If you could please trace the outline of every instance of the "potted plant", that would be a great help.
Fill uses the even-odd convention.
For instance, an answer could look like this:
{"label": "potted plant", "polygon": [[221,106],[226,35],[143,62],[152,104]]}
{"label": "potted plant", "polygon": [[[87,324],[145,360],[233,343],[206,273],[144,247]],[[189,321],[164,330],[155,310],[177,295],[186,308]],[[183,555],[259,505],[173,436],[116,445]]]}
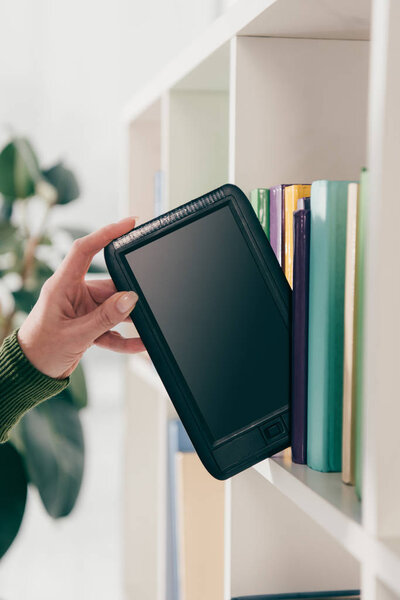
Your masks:
{"label": "potted plant", "polygon": [[[62,255],[57,240],[62,234],[70,239],[86,233],[68,228],[50,229],[49,216],[56,206],[65,205],[79,197],[79,186],[73,173],[60,162],[48,169],[43,169],[33,148],[27,139],[17,137],[10,140],[0,154],[0,342],[20,325],[37,300],[43,283],[52,275]],[[87,403],[87,393],[83,369],[80,364],[72,375],[70,385],[61,393],[29,411],[14,429],[8,442],[0,446],[0,558],[4,555],[16,537],[24,515],[28,485],[36,486],[46,510],[51,517],[58,518],[68,515],[75,505],[81,485],[84,465],[84,438],[79,412]]]}

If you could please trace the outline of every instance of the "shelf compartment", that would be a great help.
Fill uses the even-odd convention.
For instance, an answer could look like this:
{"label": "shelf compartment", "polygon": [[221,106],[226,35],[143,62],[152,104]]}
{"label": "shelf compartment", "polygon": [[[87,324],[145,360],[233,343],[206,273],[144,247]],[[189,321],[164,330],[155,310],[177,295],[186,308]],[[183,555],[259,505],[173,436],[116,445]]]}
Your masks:
{"label": "shelf compartment", "polygon": [[[301,0],[277,0],[269,3],[268,7],[261,12],[256,18],[238,32],[239,35],[265,36],[307,38],[339,39],[354,40],[368,40],[370,35],[370,3],[362,0],[323,0]],[[249,11],[254,1],[249,3]]]}
{"label": "shelf compartment", "polygon": [[[350,554],[359,561],[367,565],[371,573],[376,573],[381,581],[389,587],[395,594],[400,595],[400,538],[373,539],[361,525],[361,504],[357,498],[353,487],[342,483],[340,473],[322,473],[311,469],[306,466],[294,464],[284,456],[263,460],[251,469],[272,485],[277,490],[288,498],[315,522],[326,531]],[[138,393],[137,380],[141,381],[165,402],[164,418],[176,418],[176,413],[168,397],[164,387],[149,358],[145,355],[136,355],[128,358],[128,372],[135,376],[135,392]],[[248,493],[248,471],[232,479],[232,484]],[[241,554],[238,562],[243,562],[244,558]],[[237,527],[238,520],[236,516],[235,521]],[[137,414],[132,416],[137,420]],[[268,494],[264,497],[267,501]]]}
{"label": "shelf compartment", "polygon": [[264,460],[253,467],[255,471],[293,502],[323,528],[353,556],[369,568],[371,573],[375,573],[382,581],[397,594],[400,595],[400,540],[396,538],[390,539],[377,539],[369,535],[361,523],[361,504],[357,498],[353,487],[342,483],[340,473],[323,473],[315,471],[304,465],[295,464],[285,457],[279,457]]}
{"label": "shelf compartment", "polygon": [[366,149],[369,42],[359,41],[239,37],[232,41],[232,78],[231,91],[232,119],[230,167],[230,179],[247,193],[255,187],[269,187],[280,183],[309,182],[320,179],[357,180],[366,160]]}
{"label": "shelf compartment", "polygon": [[[341,473],[322,473],[311,469],[305,465],[296,464],[286,457],[278,457],[262,461],[253,467],[256,471],[286,495],[293,499],[306,512],[319,516],[319,522],[324,528],[331,527],[333,536],[341,539],[337,540],[343,543],[343,538],[349,536],[349,541],[346,545],[351,544],[351,540],[359,541],[364,534],[361,525],[361,504],[355,494],[354,487],[345,485],[341,479]],[[358,550],[352,551],[348,548],[351,553],[359,559]]]}
{"label": "shelf compartment", "polygon": [[162,103],[160,98],[130,123],[128,131],[128,152],[129,160],[127,177],[128,183],[128,196],[129,200],[128,213],[138,216],[138,225],[154,217],[155,174],[161,169],[161,123]]}
{"label": "shelf compartment", "polygon": [[168,178],[167,201],[168,209],[174,208],[206,193],[227,182],[228,174],[228,132],[229,118],[228,114],[229,100],[229,95],[227,91],[219,90],[188,90],[176,89],[169,92],[168,128],[169,133],[167,149],[168,155]]}
{"label": "shelf compartment", "polygon": [[175,86],[197,67],[206,62],[209,57],[235,36],[278,37],[360,40],[368,40],[370,36],[370,1],[363,0],[301,0],[238,0],[230,9],[213,23],[204,33],[200,35],[175,59],[171,62],[134,96],[124,112],[124,117],[127,122],[133,119],[167,90]]}

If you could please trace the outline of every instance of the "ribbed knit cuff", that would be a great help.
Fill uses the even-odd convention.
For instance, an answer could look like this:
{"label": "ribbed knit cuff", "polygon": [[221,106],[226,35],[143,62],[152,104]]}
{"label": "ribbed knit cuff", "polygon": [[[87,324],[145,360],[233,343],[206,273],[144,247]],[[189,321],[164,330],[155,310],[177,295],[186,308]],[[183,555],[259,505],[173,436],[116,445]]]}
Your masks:
{"label": "ribbed knit cuff", "polygon": [[0,349],[0,443],[5,442],[8,438],[11,429],[27,411],[43,401],[57,394],[67,387],[70,378],[60,380],[54,379],[38,371],[25,356],[18,342],[16,331],[5,339]]}

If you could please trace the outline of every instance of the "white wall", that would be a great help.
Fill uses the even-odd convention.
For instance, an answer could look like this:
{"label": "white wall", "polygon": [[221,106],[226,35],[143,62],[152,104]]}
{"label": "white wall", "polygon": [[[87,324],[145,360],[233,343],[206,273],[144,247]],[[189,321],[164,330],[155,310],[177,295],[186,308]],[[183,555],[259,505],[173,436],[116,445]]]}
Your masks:
{"label": "white wall", "polygon": [[[130,96],[211,21],[224,5],[217,0],[0,0],[0,144],[4,141],[9,127],[31,138],[41,157],[48,164],[62,157],[78,175],[83,192],[80,200],[60,209],[57,219],[93,228],[117,218],[118,212],[121,113]],[[122,370],[116,357],[93,348],[85,359],[90,389],[90,406],[83,414],[87,448],[87,465],[82,492],[75,511],[68,519],[53,523],[45,514],[35,495],[31,496],[21,533],[16,542],[0,565],[0,597],[9,600],[68,600],[72,598],[91,600],[123,600],[121,523],[123,405],[122,400]]]}
{"label": "white wall", "polygon": [[43,160],[49,163],[63,157],[78,174],[83,191],[81,201],[61,210],[64,218],[73,224],[77,219],[91,228],[115,219],[119,192],[120,120],[122,110],[132,94],[207,25],[221,10],[221,0],[59,0],[0,0],[0,131],[3,137],[7,126],[12,126],[18,133],[30,135]]}

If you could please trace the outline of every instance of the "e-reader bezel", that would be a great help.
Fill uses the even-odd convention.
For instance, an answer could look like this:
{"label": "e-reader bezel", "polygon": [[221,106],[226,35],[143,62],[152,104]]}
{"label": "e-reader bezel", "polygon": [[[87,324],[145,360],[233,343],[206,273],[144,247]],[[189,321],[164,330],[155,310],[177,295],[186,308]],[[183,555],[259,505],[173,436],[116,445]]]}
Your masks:
{"label": "e-reader bezel", "polygon": [[[106,264],[118,290],[133,290],[138,293],[139,299],[131,315],[133,321],[195,448],[204,465],[213,476],[219,479],[226,479],[261,460],[274,454],[290,445],[289,418],[289,400],[280,408],[216,441],[211,434],[210,429],[197,404],[164,337],[141,289],[126,259],[125,255],[225,206],[229,207],[270,292],[273,296],[287,330],[288,356],[287,375],[290,381],[291,305],[291,290],[251,205],[247,198],[238,187],[228,184],[140,226],[105,247]],[[271,427],[282,432],[271,439],[265,432],[272,431]]]}

